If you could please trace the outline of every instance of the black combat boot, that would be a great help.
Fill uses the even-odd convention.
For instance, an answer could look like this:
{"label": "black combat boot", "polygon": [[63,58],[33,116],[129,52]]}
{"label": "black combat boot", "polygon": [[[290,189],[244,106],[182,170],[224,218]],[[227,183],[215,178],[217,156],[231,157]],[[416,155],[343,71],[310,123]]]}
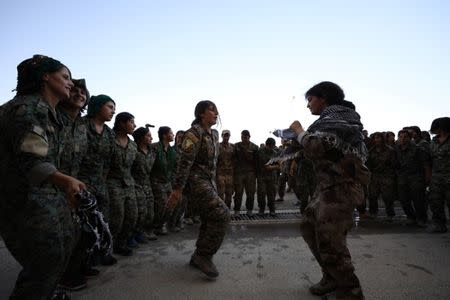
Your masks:
{"label": "black combat boot", "polygon": [[218,277],[219,273],[216,267],[212,261],[212,257],[210,256],[200,256],[195,251],[190,260],[190,265],[200,270],[209,277],[214,278]]}
{"label": "black combat boot", "polygon": [[337,284],[335,280],[329,276],[324,274],[322,279],[317,283],[313,285],[309,288],[310,292],[314,295],[321,296],[327,294],[336,290]]}

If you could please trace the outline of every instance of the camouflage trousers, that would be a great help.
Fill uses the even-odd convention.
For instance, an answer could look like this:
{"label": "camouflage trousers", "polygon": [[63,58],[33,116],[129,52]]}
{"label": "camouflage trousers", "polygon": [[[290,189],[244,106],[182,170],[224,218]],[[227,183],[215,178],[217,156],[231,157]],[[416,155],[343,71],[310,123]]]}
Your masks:
{"label": "camouflage trousers", "polygon": [[418,220],[426,222],[427,220],[427,215],[425,199],[425,180],[420,176],[398,176],[398,196],[401,203],[403,209],[405,213],[409,219]]}
{"label": "camouflage trousers", "polygon": [[341,184],[329,186],[325,188],[318,187],[314,194],[312,202],[306,208],[304,217],[301,222],[300,227],[303,237],[322,269],[323,275],[334,279],[337,284],[337,291],[341,294],[347,294],[346,299],[364,299],[362,293],[359,280],[354,272],[354,267],[351,261],[351,256],[346,244],[346,240],[347,232],[353,227],[353,221],[352,217],[354,206],[363,196],[362,185],[351,183],[341,183]]}
{"label": "camouflage trousers", "polygon": [[[259,210],[264,211],[266,207],[266,202],[270,212],[275,211],[275,199],[277,183],[276,181],[276,177],[257,177],[257,198]],[[266,201],[267,198],[267,203]]]}
{"label": "camouflage trousers", "polygon": [[202,256],[212,256],[218,251],[223,241],[230,219],[230,213],[228,208],[222,199],[218,195],[216,186],[214,182],[208,180],[196,179],[195,182],[189,180],[189,192],[188,196],[191,201],[195,202],[195,206],[197,207],[200,216],[201,222],[198,238],[196,244],[196,253]]}
{"label": "camouflage trousers", "polygon": [[450,211],[450,183],[443,181],[432,180],[430,186],[429,201],[430,209],[432,213],[432,218],[434,223],[438,225],[445,225],[446,223],[445,203],[447,203],[447,207],[448,207]]}
{"label": "camouflage trousers", "polygon": [[218,196],[225,202],[229,209],[231,206],[232,198],[234,191],[233,173],[229,174],[219,174],[218,173],[217,178]]}
{"label": "camouflage trousers", "polygon": [[395,190],[396,181],[395,177],[385,175],[381,174],[372,174],[369,186],[368,199],[369,197],[369,212],[376,215],[378,212],[378,199],[380,195],[385,203],[387,217],[388,216],[395,216],[394,205],[395,194],[396,188]]}
{"label": "camouflage trousers", "polygon": [[235,191],[234,200],[234,211],[238,211],[241,209],[244,190],[246,195],[246,210],[253,210],[254,204],[254,198],[256,190],[256,176],[254,172],[246,172],[242,172],[235,174],[234,179],[234,187]]}
{"label": "camouflage trousers", "polygon": [[182,193],[182,198],[180,202],[169,217],[169,226],[173,227],[174,226],[180,226],[184,216],[185,216],[187,210],[188,202],[188,198],[186,194],[187,193]]}
{"label": "camouflage trousers", "polygon": [[293,188],[295,183],[295,177],[289,175],[288,173],[282,172],[280,176],[278,178],[278,194],[281,200],[282,199],[283,199],[285,195],[286,188],[286,184],[288,185],[288,189]]}
{"label": "camouflage trousers", "polygon": [[137,185],[135,186],[137,207],[138,212],[136,225],[134,230],[137,232],[142,232],[147,229],[151,230],[153,226],[154,216],[154,201],[153,192],[150,185],[141,186]]}
{"label": "camouflage trousers", "polygon": [[298,175],[300,176],[295,177],[293,188],[295,194],[297,198],[300,202],[300,210],[303,215],[309,202],[309,199],[313,196],[315,188],[314,175],[310,173],[303,172]]}
{"label": "camouflage trousers", "polygon": [[169,220],[170,214],[166,211],[166,207],[167,201],[169,196],[172,191],[171,182],[161,182],[151,181],[151,185],[154,197],[154,228],[157,229],[161,228]]}
{"label": "camouflage trousers", "polygon": [[[40,189],[30,192],[21,209],[8,207],[7,203],[0,203],[0,234],[12,255],[23,268],[19,274],[10,299],[37,299],[48,300],[53,293],[68,264],[74,245],[73,237],[74,231],[72,216],[63,194],[53,189],[49,192]],[[24,200],[10,195],[1,194],[0,198],[2,202],[7,198],[9,203],[20,202]]]}
{"label": "camouflage trousers", "polygon": [[134,233],[135,228],[138,216],[138,211],[136,199],[136,195],[134,186],[122,186],[121,181],[110,180],[112,181],[108,181],[108,188],[110,199],[110,220],[109,225],[111,233],[113,237],[114,247],[122,247],[126,246],[128,240]]}
{"label": "camouflage trousers", "polygon": [[87,188],[89,192],[90,192],[96,197],[98,210],[102,213],[106,222],[109,222],[110,218],[110,203],[107,184],[106,186],[106,182],[103,186],[103,184],[99,184],[96,186],[94,186],[87,184]]}

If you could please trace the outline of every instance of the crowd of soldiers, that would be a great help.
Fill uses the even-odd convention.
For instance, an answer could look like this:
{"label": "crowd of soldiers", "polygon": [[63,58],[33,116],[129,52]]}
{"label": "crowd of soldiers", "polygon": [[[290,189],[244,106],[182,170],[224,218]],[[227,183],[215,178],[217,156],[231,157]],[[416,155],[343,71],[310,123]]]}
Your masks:
{"label": "crowd of soldiers", "polygon": [[[116,114],[113,129],[106,125],[115,115],[115,100],[106,95],[90,96],[84,79],[72,79],[69,69],[58,61],[45,56],[35,56],[18,65],[17,97],[0,107],[1,120],[0,124],[1,138],[0,233],[8,249],[23,268],[10,299],[67,299],[67,295],[60,289],[79,290],[86,287],[87,278],[100,274],[95,265],[114,265],[118,260],[112,255],[131,256],[134,248],[165,235],[182,230],[186,224],[202,223],[197,249],[190,263],[215,278],[218,274],[210,259],[222,244],[230,209],[240,215],[244,191],[246,215],[252,217],[256,193],[259,215],[265,215],[267,206],[270,217],[276,217],[275,201],[284,201],[286,184],[295,194],[303,214],[312,198],[318,180],[312,163],[301,149],[288,159],[273,160],[283,156],[297,140],[283,140],[279,148],[272,137],[259,147],[250,141],[250,131],[242,130],[240,143],[230,144],[230,130],[223,130],[218,151],[214,146],[217,131],[205,131],[198,126],[209,108],[212,112],[209,127],[215,123],[217,109],[211,101],[200,102],[204,110],[196,112],[196,123],[187,131],[178,131],[175,136],[170,126],[160,126],[157,132],[159,142],[153,142],[150,124],[136,129],[133,114],[126,112]],[[367,215],[365,202],[357,204],[361,217],[377,218],[378,198],[382,196],[388,218],[395,216],[393,202],[399,199],[410,224],[426,226],[429,206],[433,217],[433,232],[446,232],[445,200],[450,203],[450,168],[449,117],[434,120],[430,131],[437,136],[432,141],[415,126],[407,127],[398,132],[398,141],[392,133],[377,132],[366,138],[365,143],[369,150],[367,165],[372,174],[366,194],[370,205]],[[103,230],[112,235],[112,251],[104,240],[108,235],[96,236],[94,248],[86,235],[86,226],[91,227],[94,221],[79,215],[79,199],[85,189],[96,199],[100,220],[94,227],[105,223]],[[213,175],[216,192],[203,181],[195,172]],[[195,201],[193,195],[203,197],[210,192],[205,205]],[[183,171],[193,167],[192,176]],[[201,153],[200,159],[190,153]],[[207,257],[205,262],[198,257]],[[178,197],[182,200],[170,202]]]}

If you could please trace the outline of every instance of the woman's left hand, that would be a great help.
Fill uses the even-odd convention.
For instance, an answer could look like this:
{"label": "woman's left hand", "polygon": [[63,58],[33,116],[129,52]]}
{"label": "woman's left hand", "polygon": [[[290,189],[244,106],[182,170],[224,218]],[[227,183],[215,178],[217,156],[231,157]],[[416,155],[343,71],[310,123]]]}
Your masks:
{"label": "woman's left hand", "polygon": [[177,189],[173,190],[168,199],[166,205],[166,209],[170,211],[173,211],[179,203],[182,196],[182,189]]}

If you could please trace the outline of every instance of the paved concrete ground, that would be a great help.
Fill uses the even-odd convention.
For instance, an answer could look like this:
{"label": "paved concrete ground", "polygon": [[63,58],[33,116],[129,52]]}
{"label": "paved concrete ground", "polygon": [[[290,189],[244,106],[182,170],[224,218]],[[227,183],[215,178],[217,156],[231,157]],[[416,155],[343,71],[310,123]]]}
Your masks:
{"label": "paved concrete ground", "polygon": [[[188,227],[181,233],[173,234],[139,248],[132,258],[120,258],[118,264],[109,268],[101,267],[101,275],[97,278],[89,281],[89,289],[71,294],[73,299],[247,299],[320,299],[309,294],[307,287],[320,279],[320,269],[300,235],[297,224],[278,224],[260,225],[235,225],[231,226],[223,246],[214,259],[221,273],[217,280],[209,280],[198,271],[189,267],[188,262],[194,246],[198,225]],[[450,284],[449,280],[450,262],[450,234],[436,235],[428,234],[422,229],[408,227],[402,224],[402,220],[398,219],[392,225],[381,221],[365,221],[349,234],[348,241],[358,275],[361,280],[367,299],[431,299],[450,299]],[[0,299],[6,299],[14,284],[15,279],[20,268],[0,241]],[[327,299],[335,299],[332,295]]]}

